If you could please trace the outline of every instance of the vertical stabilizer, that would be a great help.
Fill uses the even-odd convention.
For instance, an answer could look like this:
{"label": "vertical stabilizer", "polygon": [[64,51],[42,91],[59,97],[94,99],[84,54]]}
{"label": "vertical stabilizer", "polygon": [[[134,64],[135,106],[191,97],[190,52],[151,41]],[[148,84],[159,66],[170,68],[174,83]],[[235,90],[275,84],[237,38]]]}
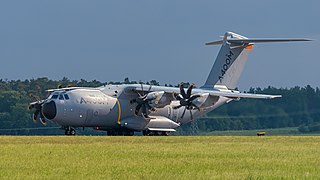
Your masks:
{"label": "vertical stabilizer", "polygon": [[248,55],[251,50],[253,46],[253,43],[233,43],[228,40],[244,40],[249,39],[238,34],[231,32],[226,32],[222,41],[219,41],[207,43],[207,45],[222,44],[222,45],[215,62],[212,68],[203,88],[211,88],[215,85],[223,85],[231,89],[235,89],[248,57]]}
{"label": "vertical stabilizer", "polygon": [[229,89],[235,89],[245,65],[246,61],[247,61],[249,52],[252,50],[254,43],[284,42],[311,41],[310,39],[298,38],[270,38],[266,39],[260,38],[247,38],[238,34],[231,32],[226,32],[222,40],[206,43],[206,45],[222,45],[214,64],[204,85],[202,88],[212,88],[216,85],[222,85],[217,87],[226,87]]}

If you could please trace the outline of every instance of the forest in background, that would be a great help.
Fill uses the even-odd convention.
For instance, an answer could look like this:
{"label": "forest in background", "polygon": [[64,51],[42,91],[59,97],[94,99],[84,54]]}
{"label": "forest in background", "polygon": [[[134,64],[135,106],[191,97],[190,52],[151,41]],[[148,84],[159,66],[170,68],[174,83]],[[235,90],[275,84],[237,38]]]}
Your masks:
{"label": "forest in background", "polygon": [[[248,99],[242,99],[239,101],[233,101],[220,107],[194,122],[183,126],[179,128],[177,134],[182,135],[194,135],[203,132],[209,132],[219,130],[242,130],[263,129],[293,127],[299,127],[299,131],[302,133],[320,132],[320,90],[318,87],[314,88],[308,85],[304,87],[280,88],[271,87],[263,88],[250,88],[246,93],[276,94],[280,94],[284,97],[270,100]],[[127,84],[138,83],[135,81],[130,81],[128,77],[122,82],[100,82],[96,80],[88,81],[83,79],[79,80],[70,80],[66,77],[60,80],[52,80],[45,77],[41,78],[26,80],[6,80],[0,79],[0,134],[28,134],[32,135],[51,134],[63,134],[62,130],[57,129],[57,125],[51,122],[45,127],[40,123],[34,123],[31,116],[33,114],[28,109],[28,104],[33,101],[47,97],[48,93],[44,90],[56,88],[59,86],[65,87],[69,86],[88,87],[96,87],[108,84]],[[105,132],[98,132],[87,130],[81,134],[102,134]],[[155,79],[145,84],[160,85]],[[178,86],[176,85],[165,84],[165,86]]]}

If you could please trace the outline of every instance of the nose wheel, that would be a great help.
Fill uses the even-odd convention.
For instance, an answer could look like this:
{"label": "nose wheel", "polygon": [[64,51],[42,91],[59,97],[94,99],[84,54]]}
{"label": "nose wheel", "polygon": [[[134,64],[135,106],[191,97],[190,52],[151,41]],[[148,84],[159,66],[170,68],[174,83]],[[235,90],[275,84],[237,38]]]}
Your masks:
{"label": "nose wheel", "polygon": [[65,135],[72,136],[76,135],[76,130],[75,129],[70,127],[66,127],[65,130]]}

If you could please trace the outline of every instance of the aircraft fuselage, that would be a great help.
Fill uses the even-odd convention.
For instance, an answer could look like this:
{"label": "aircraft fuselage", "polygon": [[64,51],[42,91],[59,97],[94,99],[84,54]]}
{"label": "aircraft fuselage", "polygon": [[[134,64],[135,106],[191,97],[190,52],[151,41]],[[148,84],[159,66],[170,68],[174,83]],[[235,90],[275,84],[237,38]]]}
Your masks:
{"label": "aircraft fuselage", "polygon": [[[53,118],[48,118],[49,119],[63,126],[80,127],[94,127],[102,129],[106,129],[124,128],[122,124],[122,120],[131,117],[137,117],[135,113],[136,104],[129,102],[133,99],[137,97],[137,93],[132,91],[124,91],[129,86],[134,87],[138,87],[141,85],[108,85],[99,88],[81,89],[77,89],[70,91],[56,91],[51,94],[45,102],[54,102],[56,107],[56,112]],[[207,108],[200,111],[196,109],[186,110],[190,112],[186,112],[183,118],[181,118],[184,108],[175,109],[175,107],[179,105],[179,101],[174,100],[169,104],[150,112],[150,116],[162,116],[172,120],[179,124],[187,123],[195,119],[212,110],[226,102],[229,98],[219,98],[219,101],[213,101]],[[164,89],[169,87],[154,86],[151,90]],[[204,92],[204,90],[198,89],[194,89],[195,92]],[[48,117],[48,113],[44,111],[43,114]],[[176,89],[177,92],[179,88],[174,88],[170,87],[170,89]],[[191,113],[193,114],[193,119],[191,117]]]}

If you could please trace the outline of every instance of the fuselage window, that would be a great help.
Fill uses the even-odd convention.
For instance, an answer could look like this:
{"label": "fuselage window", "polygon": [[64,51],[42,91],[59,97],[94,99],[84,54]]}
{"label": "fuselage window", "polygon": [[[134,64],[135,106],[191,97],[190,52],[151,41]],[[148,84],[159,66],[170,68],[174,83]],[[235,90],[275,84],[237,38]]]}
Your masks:
{"label": "fuselage window", "polygon": [[52,96],[51,99],[57,99],[58,97],[58,95],[56,94]]}
{"label": "fuselage window", "polygon": [[64,94],[64,98],[67,100],[69,100],[69,96],[66,94]]}
{"label": "fuselage window", "polygon": [[62,94],[59,95],[59,100],[64,100],[64,98]]}

